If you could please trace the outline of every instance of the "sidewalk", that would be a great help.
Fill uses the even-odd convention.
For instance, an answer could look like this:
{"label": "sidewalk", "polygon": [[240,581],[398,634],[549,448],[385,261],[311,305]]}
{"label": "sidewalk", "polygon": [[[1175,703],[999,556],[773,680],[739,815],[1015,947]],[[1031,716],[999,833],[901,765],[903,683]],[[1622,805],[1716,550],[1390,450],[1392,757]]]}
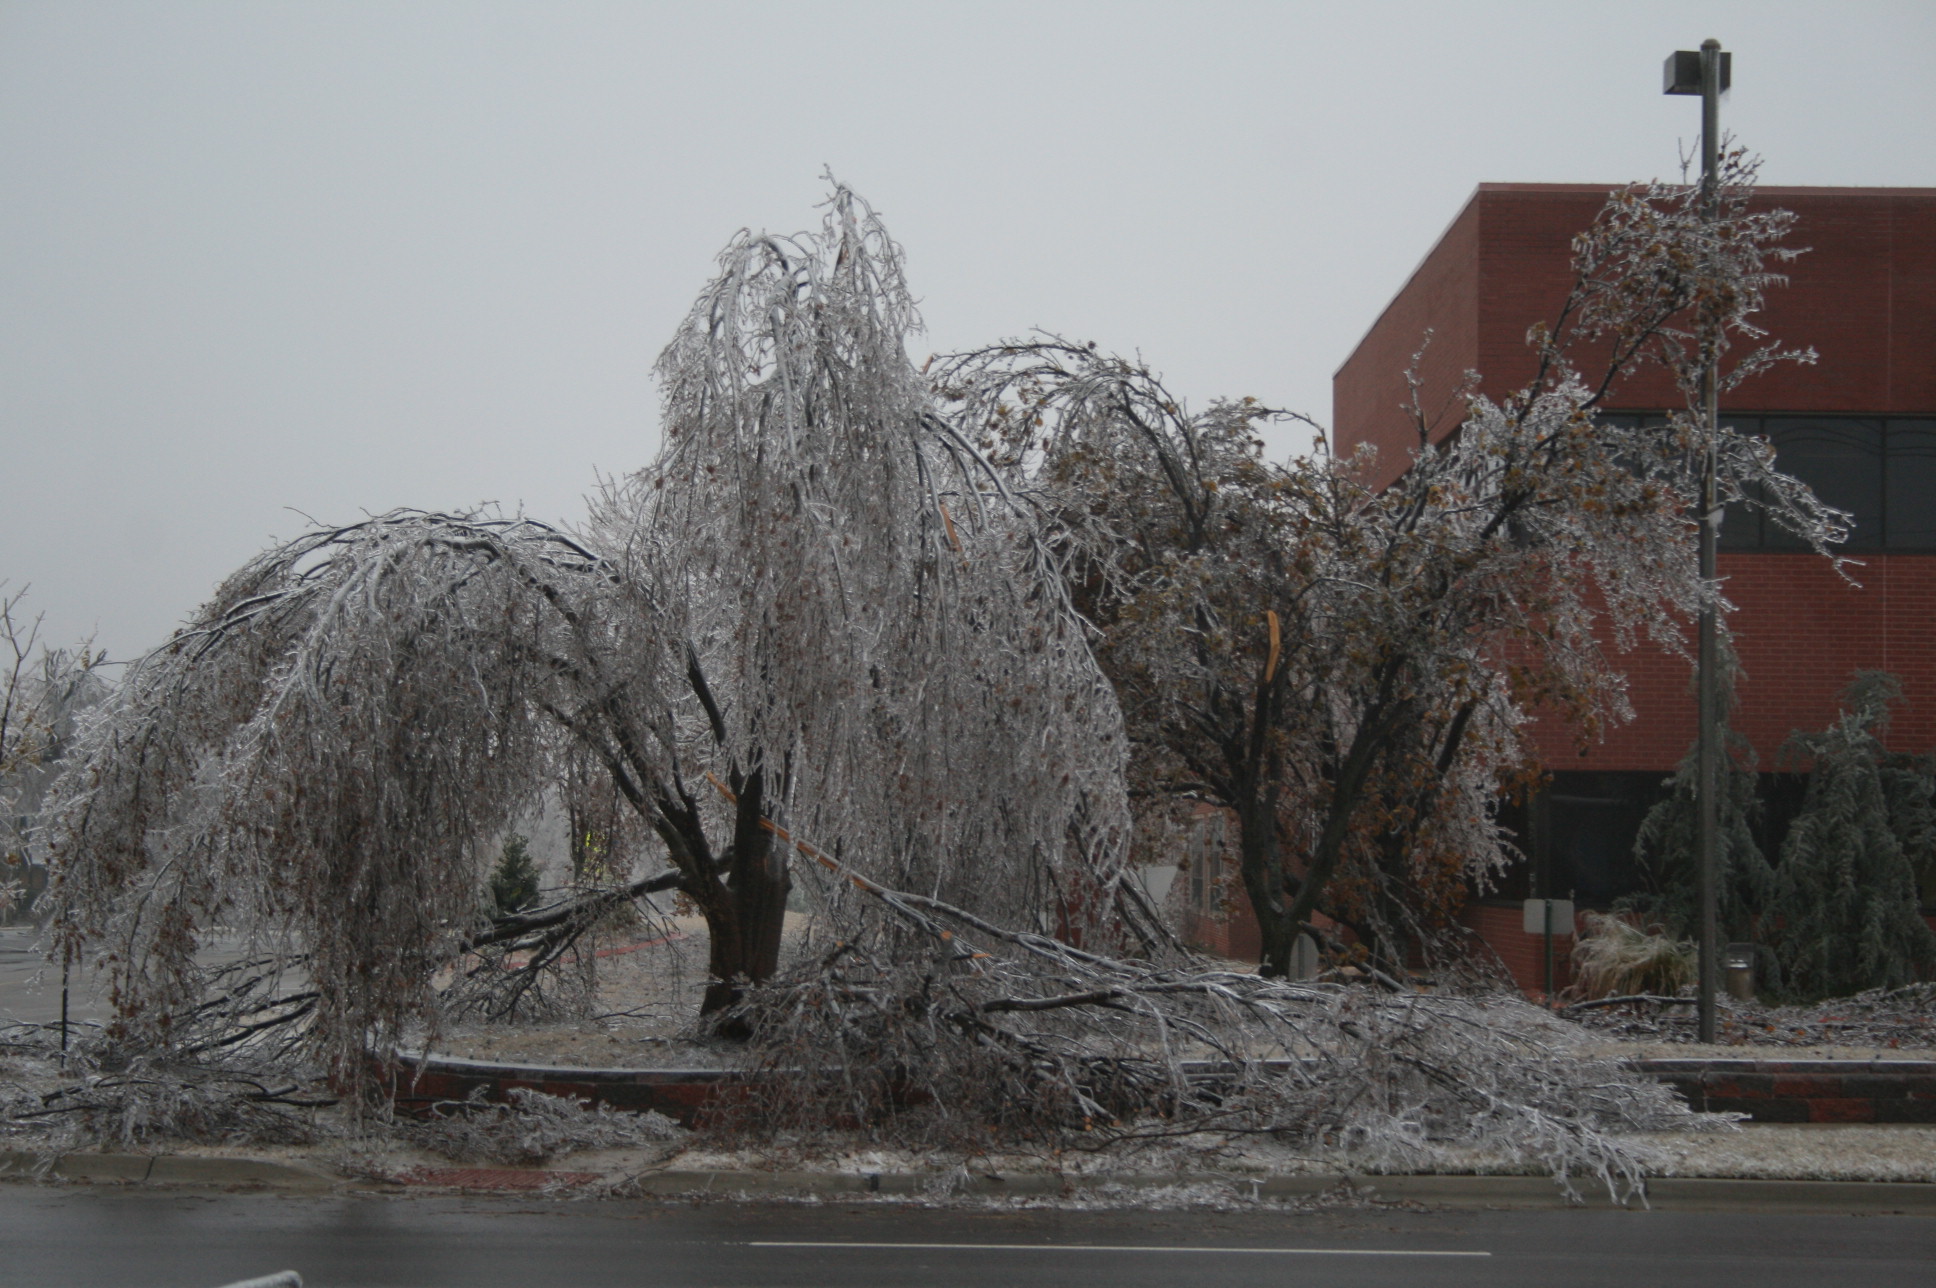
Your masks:
{"label": "sidewalk", "polygon": [[[645,1197],[777,1200],[866,1199],[943,1201],[1005,1198],[1080,1201],[1086,1206],[1138,1206],[1145,1203],[1295,1201],[1334,1196],[1340,1201],[1395,1202],[1445,1208],[1606,1208],[1607,1200],[1580,1181],[1584,1203],[1571,1205],[1551,1178],[1531,1176],[1309,1174],[1268,1176],[1229,1172],[1121,1174],[1086,1178],[1050,1173],[1000,1175],[967,1171],[909,1173],[733,1170],[648,1170],[615,1186],[600,1173],[559,1169],[428,1167],[410,1168],[388,1182],[338,1176],[310,1167],[256,1158],[90,1153],[59,1157],[50,1176],[68,1182],[275,1190],[298,1194],[450,1192]],[[1654,1211],[1768,1211],[1797,1213],[1936,1216],[1936,1182],[1656,1178],[1647,1184],[1647,1206]],[[0,1152],[0,1178],[25,1180],[34,1174],[38,1159],[26,1153]]]}

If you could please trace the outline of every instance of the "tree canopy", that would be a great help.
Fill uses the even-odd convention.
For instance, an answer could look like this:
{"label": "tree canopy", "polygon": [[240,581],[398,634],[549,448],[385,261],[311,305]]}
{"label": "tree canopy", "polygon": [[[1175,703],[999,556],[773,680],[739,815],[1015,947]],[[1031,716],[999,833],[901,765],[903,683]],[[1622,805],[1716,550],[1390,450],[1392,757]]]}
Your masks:
{"label": "tree canopy", "polygon": [[[1654,185],[1619,190],[1574,245],[1574,284],[1553,320],[1530,330],[1538,370],[1527,386],[1497,401],[1467,387],[1448,427],[1414,398],[1415,446],[1407,468],[1390,486],[1375,487],[1371,450],[1341,460],[1322,449],[1282,464],[1263,460],[1255,427],[1282,414],[1243,400],[1192,411],[1147,366],[1052,337],[1012,341],[945,360],[937,379],[983,446],[1063,536],[1077,599],[1103,630],[1099,655],[1120,696],[1138,752],[1131,765],[1139,800],[1191,795],[1235,813],[1243,883],[1262,930],[1266,971],[1286,972],[1297,934],[1316,930],[1315,912],[1354,929],[1389,971],[1401,971],[1412,947],[1435,939],[1473,881],[1482,885],[1512,854],[1495,821],[1495,805],[1539,772],[1523,728],[1533,714],[1572,721],[1584,741],[1627,714],[1623,678],[1603,650],[1644,638],[1680,650],[1684,625],[1721,590],[1700,580],[1686,526],[1709,433],[1687,413],[1656,429],[1604,421],[1594,414],[1623,377],[1642,363],[1665,365],[1691,394],[1711,336],[1753,344],[1724,370],[1729,386],[1792,354],[1766,342],[1753,322],[1789,217],[1748,210],[1754,163],[1737,151],[1725,160],[1718,216],[1708,217],[1695,188]],[[1767,444],[1723,427],[1715,441],[1724,496],[1765,506],[1819,549],[1840,538],[1846,518],[1776,469]]]}
{"label": "tree canopy", "polygon": [[[656,855],[711,928],[713,1011],[774,971],[791,867],[787,836],[809,836],[845,870],[1011,920],[1057,905],[1074,927],[1109,915],[1126,836],[1120,719],[1048,552],[992,468],[930,410],[903,343],[914,322],[896,248],[858,198],[837,189],[821,231],[788,239],[741,236],[659,362],[665,395],[665,448],[653,466],[607,487],[582,535],[525,520],[403,511],[307,535],[251,561],[169,644],[138,664],[82,742],[53,826],[63,935],[108,942],[127,1024],[162,1027],[194,998],[193,951],[213,926],[236,923],[285,936],[318,986],[317,1027],[347,1069],[371,1032],[390,1042],[429,1009],[428,979],[468,937],[481,850],[545,792],[613,791],[629,806],[632,860]],[[859,932],[878,909],[826,873],[813,879],[827,912]]]}

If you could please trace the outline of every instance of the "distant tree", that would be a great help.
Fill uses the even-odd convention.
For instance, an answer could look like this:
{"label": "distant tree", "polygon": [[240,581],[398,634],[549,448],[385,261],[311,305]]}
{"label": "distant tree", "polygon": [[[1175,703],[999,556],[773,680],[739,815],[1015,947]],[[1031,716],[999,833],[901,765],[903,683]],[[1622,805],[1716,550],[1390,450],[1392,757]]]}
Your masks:
{"label": "distant tree", "polygon": [[1927,846],[1931,828],[1931,780],[1916,767],[1894,760],[1880,742],[1891,704],[1901,696],[1898,682],[1883,672],[1861,673],[1845,692],[1842,716],[1825,731],[1793,734],[1785,753],[1810,765],[1802,810],[1789,827],[1776,869],[1772,907],[1773,940],[1786,992],[1798,998],[1822,998],[1905,984],[1936,962],[1936,937],[1922,918],[1913,846]]}
{"label": "distant tree", "polygon": [[[1673,937],[1697,935],[1700,925],[1697,752],[1690,748],[1667,783],[1669,795],[1648,810],[1636,838],[1633,854],[1645,888],[1622,903],[1648,922],[1657,922]],[[1768,907],[1775,875],[1756,839],[1754,825],[1759,811],[1755,754],[1745,738],[1731,729],[1723,729],[1722,792],[1719,797],[1720,879],[1717,889],[1717,916],[1723,932],[1735,940],[1752,940],[1759,915]]]}
{"label": "distant tree", "polygon": [[39,619],[26,620],[21,609],[25,590],[0,597],[0,917],[18,908],[27,890],[29,873],[43,862],[35,836],[44,797],[73,741],[78,717],[107,693],[109,687],[99,670],[106,658],[85,645],[75,649],[50,648],[39,640]]}
{"label": "distant tree", "polygon": [[1936,882],[1936,754],[1886,752],[1878,769],[1891,827],[1911,868],[1924,904],[1936,902],[1930,895],[1932,882]]}
{"label": "distant tree", "polygon": [[539,895],[539,872],[529,853],[527,837],[514,833],[506,837],[502,845],[500,856],[490,875],[489,891],[493,912],[500,918],[523,911],[537,902]]}

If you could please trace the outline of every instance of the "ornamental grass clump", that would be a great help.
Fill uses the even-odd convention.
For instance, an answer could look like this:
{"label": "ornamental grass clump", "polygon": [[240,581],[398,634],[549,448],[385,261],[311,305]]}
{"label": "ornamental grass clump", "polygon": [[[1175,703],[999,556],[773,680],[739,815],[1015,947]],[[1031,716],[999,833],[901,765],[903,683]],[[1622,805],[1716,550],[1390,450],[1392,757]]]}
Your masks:
{"label": "ornamental grass clump", "polygon": [[1589,911],[1583,914],[1587,932],[1576,940],[1572,957],[1575,971],[1572,992],[1582,999],[1635,995],[1672,996],[1694,984],[1698,966],[1695,946],[1654,929],[1644,929],[1621,917]]}

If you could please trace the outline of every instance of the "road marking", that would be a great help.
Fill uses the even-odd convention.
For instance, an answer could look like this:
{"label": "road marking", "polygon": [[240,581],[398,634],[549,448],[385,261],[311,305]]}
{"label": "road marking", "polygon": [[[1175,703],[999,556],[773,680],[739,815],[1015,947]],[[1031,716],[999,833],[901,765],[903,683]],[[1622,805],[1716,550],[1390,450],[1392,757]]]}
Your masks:
{"label": "road marking", "polygon": [[1221,1246],[1101,1245],[957,1243],[837,1241],[750,1241],[743,1246],[767,1248],[890,1249],[965,1251],[1063,1251],[1209,1254],[1383,1256],[1405,1257],[1490,1257],[1490,1251],[1341,1248],[1264,1248]]}

